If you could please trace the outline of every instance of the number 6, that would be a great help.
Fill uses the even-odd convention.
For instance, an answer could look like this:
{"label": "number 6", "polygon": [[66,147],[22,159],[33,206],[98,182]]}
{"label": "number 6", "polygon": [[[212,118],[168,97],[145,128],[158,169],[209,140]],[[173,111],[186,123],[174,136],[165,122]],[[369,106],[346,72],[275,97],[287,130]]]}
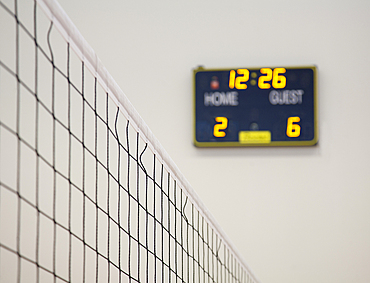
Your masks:
{"label": "number 6", "polygon": [[286,85],[286,77],[280,74],[286,73],[286,69],[284,68],[275,68],[273,71],[273,73],[272,86],[277,89],[280,89],[285,87]]}
{"label": "number 6", "polygon": [[301,128],[298,124],[294,124],[292,123],[296,123],[300,122],[300,117],[289,117],[287,121],[287,128],[286,133],[288,137],[298,137],[300,136],[300,132]]}

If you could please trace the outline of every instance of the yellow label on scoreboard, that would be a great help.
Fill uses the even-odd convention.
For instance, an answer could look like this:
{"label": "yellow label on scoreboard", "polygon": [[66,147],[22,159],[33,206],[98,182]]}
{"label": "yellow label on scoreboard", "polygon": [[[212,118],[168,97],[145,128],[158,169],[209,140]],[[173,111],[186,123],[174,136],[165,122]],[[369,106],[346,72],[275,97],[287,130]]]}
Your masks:
{"label": "yellow label on scoreboard", "polygon": [[250,143],[257,144],[266,143],[270,143],[271,141],[271,132],[269,131],[240,131],[239,134],[239,142],[242,143]]}

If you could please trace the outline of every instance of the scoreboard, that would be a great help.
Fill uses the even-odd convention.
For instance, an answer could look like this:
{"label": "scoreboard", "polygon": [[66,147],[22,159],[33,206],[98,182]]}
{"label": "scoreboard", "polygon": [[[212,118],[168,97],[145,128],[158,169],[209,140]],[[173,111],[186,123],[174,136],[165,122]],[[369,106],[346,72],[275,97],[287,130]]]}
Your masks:
{"label": "scoreboard", "polygon": [[194,145],[200,147],[224,147],[247,146],[311,146],[316,144],[318,140],[317,71],[315,65],[305,67],[273,67],[251,68],[219,69],[207,69],[200,67],[194,70]]}

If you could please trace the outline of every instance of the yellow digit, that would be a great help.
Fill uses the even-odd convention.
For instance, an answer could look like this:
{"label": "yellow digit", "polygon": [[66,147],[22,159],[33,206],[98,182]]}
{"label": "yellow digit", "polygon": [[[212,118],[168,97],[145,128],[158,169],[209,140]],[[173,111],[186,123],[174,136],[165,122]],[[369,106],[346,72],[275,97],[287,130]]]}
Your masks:
{"label": "yellow digit", "polygon": [[232,89],[234,88],[235,84],[235,70],[231,70],[229,76],[229,88]]}
{"label": "yellow digit", "polygon": [[235,83],[235,87],[238,89],[246,89],[247,87],[247,85],[246,84],[242,84],[242,82],[247,82],[249,79],[249,70],[245,69],[239,69],[238,68],[237,73],[243,76],[236,77]]}
{"label": "yellow digit", "polygon": [[298,137],[300,136],[300,132],[301,128],[298,124],[293,124],[300,122],[300,117],[289,117],[287,121],[287,128],[286,133],[288,137]]}
{"label": "yellow digit", "polygon": [[273,72],[273,75],[272,86],[277,89],[280,88],[284,88],[286,85],[286,77],[282,75],[279,75],[286,72],[286,69],[284,68],[275,68]]}
{"label": "yellow digit", "polygon": [[222,124],[215,124],[213,133],[215,137],[225,137],[226,135],[226,133],[220,130],[225,130],[227,128],[228,124],[228,119],[225,117],[216,117],[215,120],[216,122],[220,122]]}
{"label": "yellow digit", "polygon": [[265,76],[260,76],[258,82],[258,84],[259,88],[264,89],[268,89],[272,86],[268,83],[265,82],[267,81],[271,81],[272,77],[273,77],[272,70],[269,68],[263,68],[259,71],[263,74],[265,74]]}

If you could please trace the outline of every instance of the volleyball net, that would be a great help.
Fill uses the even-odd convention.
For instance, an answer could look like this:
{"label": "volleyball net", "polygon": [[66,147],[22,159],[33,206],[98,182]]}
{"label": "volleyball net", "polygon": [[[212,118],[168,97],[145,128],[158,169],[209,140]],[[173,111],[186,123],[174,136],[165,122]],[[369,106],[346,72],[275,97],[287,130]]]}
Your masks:
{"label": "volleyball net", "polygon": [[250,283],[258,281],[230,241],[144,122],[57,2],[53,0],[0,0],[0,264],[0,282],[237,282]]}

